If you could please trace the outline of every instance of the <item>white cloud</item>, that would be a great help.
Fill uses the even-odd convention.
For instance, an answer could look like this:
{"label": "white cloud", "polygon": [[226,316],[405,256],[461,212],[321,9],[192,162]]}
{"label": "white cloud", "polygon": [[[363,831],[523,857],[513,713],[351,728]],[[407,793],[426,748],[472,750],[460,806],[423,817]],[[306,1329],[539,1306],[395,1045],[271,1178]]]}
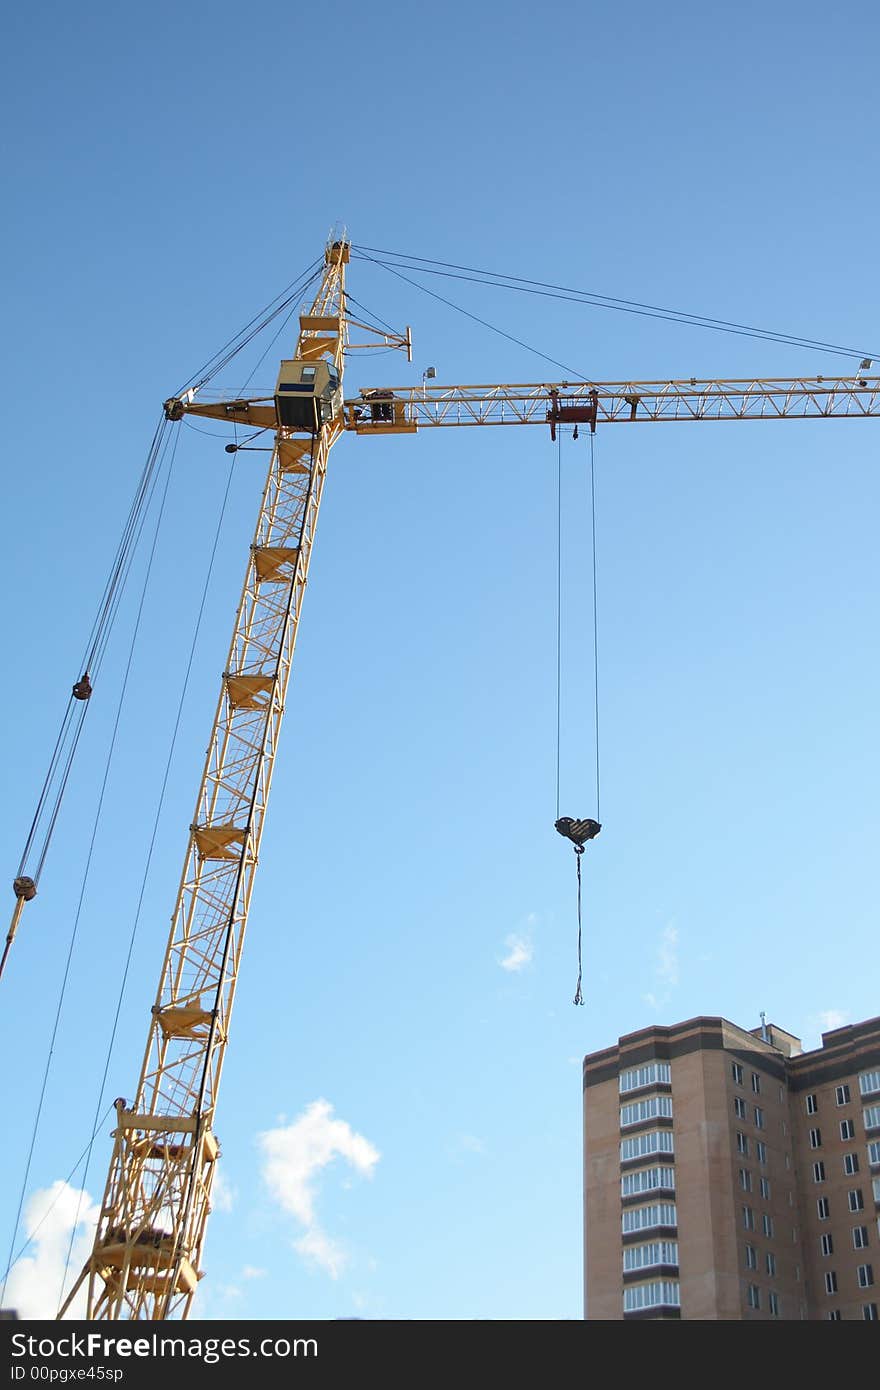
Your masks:
{"label": "white cloud", "polygon": [[[66,1181],[56,1180],[50,1187],[33,1193],[25,1208],[23,1225],[26,1236],[31,1240],[27,1253],[14,1265],[7,1282],[5,1306],[16,1309],[22,1319],[54,1319],[71,1285],[79,1275],[90,1253],[100,1210],[86,1191],[73,1188]],[[85,1316],[87,1289],[84,1284],[66,1315],[77,1319]]]}
{"label": "white cloud", "polygon": [[842,1011],[834,1009],[821,1011],[818,1016],[820,1028],[822,1032],[830,1032],[845,1025],[848,1021],[848,1017],[846,1013]]}
{"label": "white cloud", "polygon": [[245,1265],[241,1272],[241,1277],[246,1280],[261,1278],[265,1277],[267,1272],[265,1269],[248,1265]]}
{"label": "white cloud", "polygon": [[469,1152],[480,1154],[484,1154],[486,1151],[485,1141],[477,1136],[465,1133],[460,1136],[459,1143],[461,1148]]}
{"label": "white cloud", "polygon": [[504,969],[511,972],[519,972],[531,963],[534,953],[534,949],[531,941],[528,937],[514,933],[505,938],[505,945],[508,949],[508,954],[500,960],[499,964]]}
{"label": "white cloud", "polygon": [[655,988],[643,994],[643,1000],[651,1009],[660,1009],[668,1003],[672,993],[679,982],[679,959],[678,954],[679,934],[678,929],[671,921],[663,928],[656,950],[656,960],[653,983]]}
{"label": "white cloud", "polygon": [[211,1196],[212,1205],[213,1209],[225,1212],[232,1211],[237,1195],[235,1189],[227,1183],[221,1169],[218,1165],[214,1178]]}
{"label": "white cloud", "polygon": [[333,1116],[333,1108],[325,1099],[319,1099],[311,1104],[291,1123],[258,1135],[258,1143],[263,1155],[262,1175],[273,1198],[306,1229],[294,1243],[300,1253],[336,1278],[348,1260],[344,1249],[324,1232],[317,1218],[315,1207],[317,1181],[322,1171],[337,1157],[341,1157],[361,1176],[371,1177],[380,1156],[378,1150],[362,1135],[355,1132],[347,1122]]}
{"label": "white cloud", "polygon": [[348,1260],[347,1252],[342,1245],[331,1237],[316,1224],[307,1229],[306,1233],[294,1242],[295,1249],[308,1260],[319,1266],[336,1279],[345,1267]]}
{"label": "white cloud", "polygon": [[803,1039],[806,1050],[822,1047],[822,1035],[827,1032],[831,1032],[847,1024],[850,1020],[848,1014],[841,1010],[833,1008],[817,1012],[808,1019],[808,1029],[807,1036]]}

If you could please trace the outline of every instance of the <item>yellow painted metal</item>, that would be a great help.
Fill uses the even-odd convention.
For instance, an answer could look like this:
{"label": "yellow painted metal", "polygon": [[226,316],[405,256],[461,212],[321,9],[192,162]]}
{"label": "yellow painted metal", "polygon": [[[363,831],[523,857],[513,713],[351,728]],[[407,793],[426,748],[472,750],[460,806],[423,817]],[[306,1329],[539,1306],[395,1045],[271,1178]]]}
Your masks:
{"label": "yellow painted metal", "polygon": [[418,386],[363,388],[359,397],[345,402],[345,429],[361,434],[404,433],[427,427],[548,424],[556,401],[560,407],[590,410],[595,399],[597,424],[649,421],[662,421],[852,417],[880,415],[880,377],[860,374],[850,377],[779,378],[738,380],[699,380],[453,385],[426,383]]}
{"label": "yellow painted metal", "polygon": [[[201,1271],[202,1250],[218,1151],[214,1115],[274,760],[330,449],[343,430],[340,410],[316,435],[277,431],[209,745],[134,1102],[118,1101],[114,1146],[92,1253],[58,1316],[62,1317],[85,1282],[88,1319],[160,1319],[187,1316]],[[327,354],[326,332],[335,324],[331,357],[341,382],[346,334],[344,315],[344,266],[348,261],[347,242],[328,246],[321,286],[297,343],[296,358]],[[274,405],[239,401],[220,407],[220,419],[275,425]],[[191,400],[184,408],[193,415],[216,412]]]}

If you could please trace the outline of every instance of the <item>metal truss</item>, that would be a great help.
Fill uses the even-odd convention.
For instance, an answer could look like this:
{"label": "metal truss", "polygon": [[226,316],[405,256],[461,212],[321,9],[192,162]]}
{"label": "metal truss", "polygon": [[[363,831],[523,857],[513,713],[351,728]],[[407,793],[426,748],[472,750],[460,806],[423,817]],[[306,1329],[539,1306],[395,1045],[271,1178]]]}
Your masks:
{"label": "metal truss", "polygon": [[842,378],[773,378],[769,379],[535,383],[514,385],[434,385],[364,388],[358,398],[345,402],[345,428],[362,434],[412,432],[425,427],[584,423],[592,426],[622,422],[769,419],[871,416],[880,415],[880,378],[860,375]]}
{"label": "metal truss", "polygon": [[[334,419],[314,434],[277,429],[195,810],[156,999],[152,1009],[144,1062],[133,1102],[117,1101],[113,1151],[92,1254],[58,1316],[62,1316],[86,1281],[88,1319],[160,1319],[187,1316],[201,1273],[201,1255],[219,1149],[214,1116],[275,756],[330,449],[343,430],[338,410]],[[348,243],[328,246],[321,286],[310,315],[302,317],[296,357],[333,360],[341,382],[345,341],[344,280]]]}

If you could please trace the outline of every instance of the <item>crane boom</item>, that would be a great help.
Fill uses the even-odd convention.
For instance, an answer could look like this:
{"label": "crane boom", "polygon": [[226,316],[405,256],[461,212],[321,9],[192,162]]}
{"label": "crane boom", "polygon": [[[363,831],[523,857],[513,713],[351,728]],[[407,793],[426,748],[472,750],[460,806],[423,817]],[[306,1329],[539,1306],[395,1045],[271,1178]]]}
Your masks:
{"label": "crane boom", "polygon": [[[586,424],[594,429],[598,423],[866,417],[880,415],[880,377],[859,373],[849,377],[817,377],[643,381],[577,382],[509,384],[433,385],[363,388],[359,396],[344,403],[344,429],[361,434],[412,433],[427,427],[549,424],[553,433],[557,424]],[[264,428],[276,427],[275,404],[270,396],[219,402],[187,401],[183,408],[190,414]],[[408,346],[408,338],[397,345]]]}
{"label": "crane boom", "polygon": [[[133,1103],[117,1100],[113,1150],[92,1253],[58,1316],[63,1316],[83,1282],[87,1282],[87,1317],[99,1319],[156,1319],[187,1316],[200,1274],[200,1259],[218,1153],[214,1116],[275,755],[330,448],[342,433],[341,386],[345,340],[344,277],[349,244],[339,241],[327,248],[320,288],[310,314],[300,319],[301,331],[289,378],[313,379],[319,362],[334,389],[320,405],[306,383],[279,379],[279,414],[301,413],[295,425],[278,425],[187,847],[141,1073]],[[168,402],[165,413],[178,419],[177,402]]]}
{"label": "crane boom", "polygon": [[365,388],[358,399],[345,402],[345,428],[360,433],[413,432],[424,427],[539,424],[549,424],[553,433],[557,424],[587,424],[652,421],[763,419],[863,416],[880,415],[880,378],[861,375],[841,378],[786,378],[735,380],[691,380],[501,385],[471,385]]}

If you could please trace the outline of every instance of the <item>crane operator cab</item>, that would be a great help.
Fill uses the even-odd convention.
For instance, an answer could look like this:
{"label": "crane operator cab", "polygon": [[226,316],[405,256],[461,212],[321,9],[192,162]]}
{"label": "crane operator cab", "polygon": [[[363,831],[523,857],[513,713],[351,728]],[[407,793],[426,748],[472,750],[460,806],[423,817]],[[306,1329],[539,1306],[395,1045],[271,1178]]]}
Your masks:
{"label": "crane operator cab", "polygon": [[342,393],[337,370],[333,364],[322,361],[286,360],[281,362],[275,397],[278,425],[315,434],[342,410]]}

